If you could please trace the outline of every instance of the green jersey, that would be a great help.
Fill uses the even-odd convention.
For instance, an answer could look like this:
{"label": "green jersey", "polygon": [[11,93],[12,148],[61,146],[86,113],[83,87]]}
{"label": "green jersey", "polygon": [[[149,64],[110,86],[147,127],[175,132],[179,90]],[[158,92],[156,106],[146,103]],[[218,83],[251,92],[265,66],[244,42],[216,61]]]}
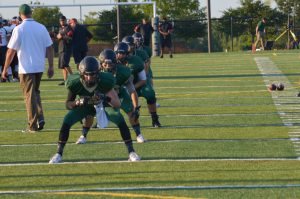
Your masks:
{"label": "green jersey", "polygon": [[126,57],[126,62],[127,62],[126,66],[130,68],[132,75],[137,76],[139,72],[143,71],[144,69],[144,64],[143,60],[140,57],[133,55]]}
{"label": "green jersey", "polygon": [[257,25],[258,27],[258,31],[263,32],[265,29],[265,22],[264,24],[261,20]]}
{"label": "green jersey", "polygon": [[75,73],[69,76],[66,82],[66,87],[74,94],[81,96],[93,96],[95,91],[96,91],[100,92],[104,94],[111,90],[115,85],[115,79],[111,73],[103,72],[99,72],[98,81],[96,88],[92,91],[87,90],[84,86],[81,80],[80,75],[79,73]]}
{"label": "green jersey", "polygon": [[141,47],[137,49],[142,50],[145,52],[146,52],[146,53],[150,59],[152,56],[152,49],[150,47],[146,46],[141,46]]}
{"label": "green jersey", "polygon": [[117,64],[116,67],[116,74],[114,75],[116,79],[116,85],[117,85],[121,87],[122,86],[127,82],[131,75],[131,71],[130,68],[127,67],[121,64]]}
{"label": "green jersey", "polygon": [[136,49],[134,53],[134,55],[135,55],[141,58],[144,62],[148,62],[149,61],[149,57],[147,53],[143,50]]}

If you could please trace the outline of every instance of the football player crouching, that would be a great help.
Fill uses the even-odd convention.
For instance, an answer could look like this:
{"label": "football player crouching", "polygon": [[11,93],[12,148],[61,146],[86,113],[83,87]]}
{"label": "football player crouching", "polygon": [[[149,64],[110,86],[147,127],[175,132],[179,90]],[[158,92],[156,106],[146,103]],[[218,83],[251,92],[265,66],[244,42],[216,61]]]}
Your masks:
{"label": "football player crouching", "polygon": [[[116,92],[114,89],[115,84],[115,80],[112,74],[110,73],[99,72],[99,63],[95,57],[87,56],[79,63],[79,73],[73,74],[69,76],[66,82],[66,86],[68,90],[68,95],[66,103],[66,106],[69,111],[64,118],[60,131],[57,152],[50,160],[48,164],[53,164],[62,162],[63,151],[68,139],[71,127],[77,122],[81,121],[88,116],[95,116],[96,112],[94,105],[97,105],[102,102],[109,105],[107,111],[111,111],[116,113],[114,123],[116,123],[120,131],[123,140],[127,148],[129,155],[129,161],[139,161],[140,157],[135,153],[129,129],[124,119],[119,111],[121,104]],[[103,93],[107,97],[100,97],[99,93]],[[76,99],[77,95],[81,98]]]}

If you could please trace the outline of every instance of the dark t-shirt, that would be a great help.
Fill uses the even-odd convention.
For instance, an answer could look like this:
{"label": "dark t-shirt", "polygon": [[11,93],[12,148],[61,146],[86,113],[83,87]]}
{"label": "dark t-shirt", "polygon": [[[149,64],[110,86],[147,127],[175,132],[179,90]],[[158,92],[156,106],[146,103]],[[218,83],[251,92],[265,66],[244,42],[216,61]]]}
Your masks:
{"label": "dark t-shirt", "polygon": [[[167,33],[171,30],[173,30],[173,27],[171,23],[167,21],[163,21],[159,23],[159,30],[162,32]],[[166,36],[165,36],[161,34],[160,33],[161,39],[169,39],[171,38],[171,34],[169,34]]]}
{"label": "dark t-shirt", "polygon": [[66,26],[60,27],[59,32],[62,36],[62,38],[63,39],[59,40],[59,46],[58,44],[59,50],[59,52],[71,52],[72,48],[72,40],[73,32],[70,26],[68,25]]}
{"label": "dark t-shirt", "polygon": [[265,28],[265,23],[262,21],[261,21],[257,24],[258,28],[258,31],[263,32]]}
{"label": "dark t-shirt", "polygon": [[88,51],[88,46],[87,44],[88,40],[92,38],[93,36],[86,28],[85,26],[78,24],[77,24],[74,29],[73,40],[73,51],[77,51],[86,52]]}
{"label": "dark t-shirt", "polygon": [[150,23],[145,23],[147,24],[140,24],[136,27],[136,31],[141,33],[143,35],[144,39],[144,41],[145,45],[149,46],[150,42],[151,36],[154,30]]}

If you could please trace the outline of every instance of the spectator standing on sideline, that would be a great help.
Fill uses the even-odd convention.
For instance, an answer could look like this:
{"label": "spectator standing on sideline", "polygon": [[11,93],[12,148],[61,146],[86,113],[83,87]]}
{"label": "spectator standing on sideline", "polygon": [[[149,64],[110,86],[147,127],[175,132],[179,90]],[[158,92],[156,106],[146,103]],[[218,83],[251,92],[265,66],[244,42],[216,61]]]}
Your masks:
{"label": "spectator standing on sideline", "polygon": [[138,32],[141,33],[144,39],[144,43],[142,43],[146,46],[150,47],[150,44],[151,36],[154,30],[152,26],[149,22],[147,18],[143,18],[142,21],[142,23],[138,25],[134,28],[134,32]]}
{"label": "spectator standing on sideline", "polygon": [[19,61],[19,67],[20,85],[22,89],[25,100],[28,120],[28,126],[23,132],[33,133],[42,130],[45,124],[44,116],[41,101],[39,88],[42,76],[45,69],[45,55],[48,59],[48,63],[49,65],[47,74],[50,79],[54,75],[53,60],[53,54],[52,41],[46,28],[46,27],[32,19],[32,11],[29,5],[23,3],[19,8],[19,13],[23,21],[23,22],[14,29],[13,33],[8,45],[7,55],[2,75],[3,80],[7,78],[7,70],[12,61],[15,54],[17,53]]}
{"label": "spectator standing on sideline", "polygon": [[75,18],[71,18],[69,22],[71,27],[73,30],[73,38],[72,42],[73,46],[73,55],[75,63],[77,65],[77,69],[78,69],[79,64],[83,58],[87,55],[88,50],[88,46],[87,44],[93,37],[93,35],[88,31],[86,27],[80,24],[79,25],[77,21]]}
{"label": "spectator standing on sideline", "polygon": [[265,27],[266,23],[266,18],[264,18],[260,21],[259,21],[256,27],[256,35],[257,39],[254,45],[254,48],[252,48],[256,50],[257,43],[260,41],[262,50],[264,50],[264,40],[266,31]]}
{"label": "spectator standing on sideline", "polygon": [[0,65],[2,68],[2,70],[5,62],[5,58],[7,50],[7,38],[9,34],[9,31],[4,27],[4,23],[2,19],[0,21]]}
{"label": "spectator standing on sideline", "polygon": [[160,59],[161,58],[163,58],[163,52],[165,47],[167,47],[169,50],[169,54],[170,58],[173,58],[172,51],[172,41],[171,34],[173,31],[173,25],[169,22],[165,16],[163,16],[161,22],[159,22],[159,27],[158,27],[160,35],[161,49]]}
{"label": "spectator standing on sideline", "polygon": [[[13,59],[11,63],[11,67],[13,78],[13,82],[17,82],[19,81],[18,66],[18,59],[17,54],[15,54]],[[10,28],[10,32],[12,33],[14,28],[22,22],[20,21],[19,21],[18,17],[14,16],[16,17],[13,17],[10,23],[11,23]]]}
{"label": "spectator standing on sideline", "polygon": [[59,49],[59,53],[58,68],[61,69],[62,69],[63,77],[63,82],[59,83],[59,85],[64,85],[66,80],[67,80],[68,74],[72,74],[72,70],[69,64],[70,63],[70,59],[72,52],[72,42],[73,32],[72,28],[68,25],[66,17],[62,15],[59,20],[60,26],[59,33],[57,34],[57,38],[59,43],[58,47]]}

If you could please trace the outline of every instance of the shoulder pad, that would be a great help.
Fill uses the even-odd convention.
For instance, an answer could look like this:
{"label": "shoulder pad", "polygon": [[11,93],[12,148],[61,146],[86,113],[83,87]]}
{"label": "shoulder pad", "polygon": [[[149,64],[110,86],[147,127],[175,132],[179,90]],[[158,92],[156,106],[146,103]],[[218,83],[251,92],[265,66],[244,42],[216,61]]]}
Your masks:
{"label": "shoulder pad", "polygon": [[116,78],[116,84],[120,86],[124,84],[130,77],[131,75],[131,70],[127,67],[120,64],[119,64],[115,67],[117,67]]}
{"label": "shoulder pad", "polygon": [[115,83],[115,79],[113,75],[111,73],[107,72],[100,72],[99,75],[99,82],[97,87],[96,90],[100,91],[100,92],[105,94],[106,93],[112,89],[113,87],[114,89]]}
{"label": "shoulder pad", "polygon": [[136,74],[142,71],[143,69],[144,71],[144,64],[143,60],[139,57],[134,55],[130,56],[129,56],[127,60],[128,64],[128,66],[131,70],[132,74]]}
{"label": "shoulder pad", "polygon": [[80,92],[80,91],[83,87],[83,86],[80,79],[80,75],[79,73],[75,73],[73,74],[68,76],[68,79],[66,80],[66,84],[65,84],[67,89],[69,89],[72,93],[76,94]]}

